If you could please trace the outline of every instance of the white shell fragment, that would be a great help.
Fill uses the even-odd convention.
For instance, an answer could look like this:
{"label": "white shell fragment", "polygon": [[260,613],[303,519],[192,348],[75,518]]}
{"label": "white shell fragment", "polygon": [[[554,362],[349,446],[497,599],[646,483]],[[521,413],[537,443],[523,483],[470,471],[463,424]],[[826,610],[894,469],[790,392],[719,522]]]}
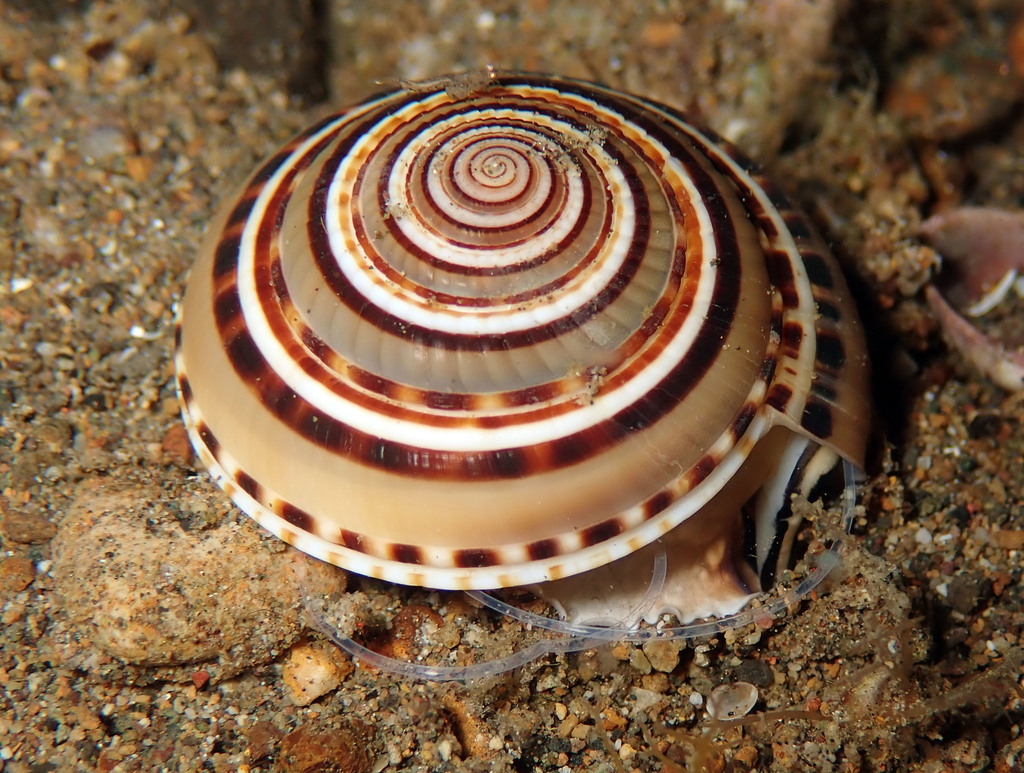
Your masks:
{"label": "white shell fragment", "polygon": [[706,710],[713,719],[723,721],[740,718],[748,714],[757,703],[759,693],[757,687],[748,682],[740,681],[733,683],[719,685],[713,689],[707,700]]}
{"label": "white shell fragment", "polygon": [[[256,521],[302,551],[362,574],[409,585],[464,590],[533,585],[574,620],[630,624],[671,612],[682,621],[734,612],[773,582],[777,567],[785,566],[798,521],[789,507],[792,493],[807,493],[839,457],[861,466],[868,426],[867,357],[854,305],[837,264],[804,216],[743,157],[665,106],[591,84],[515,73],[493,73],[464,83],[449,78],[382,95],[319,122],[264,163],[212,223],[181,304],[176,360],[183,413],[193,444],[217,483]],[[668,557],[664,580],[649,581],[659,555]]]}

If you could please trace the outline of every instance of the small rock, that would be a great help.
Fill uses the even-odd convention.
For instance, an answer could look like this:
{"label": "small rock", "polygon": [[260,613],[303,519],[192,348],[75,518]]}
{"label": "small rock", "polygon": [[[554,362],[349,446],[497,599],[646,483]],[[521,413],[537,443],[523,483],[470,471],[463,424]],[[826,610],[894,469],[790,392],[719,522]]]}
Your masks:
{"label": "small rock", "polygon": [[125,161],[126,170],[131,178],[137,183],[144,183],[148,178],[154,167],[154,162],[152,158],[147,156],[132,155],[127,157]]}
{"label": "small rock", "polygon": [[116,158],[124,157],[130,150],[131,144],[129,138],[121,128],[113,126],[98,126],[82,138],[79,143],[79,151],[88,162],[101,164]]}
{"label": "small rock", "polygon": [[277,746],[284,734],[279,728],[267,721],[258,721],[251,726],[247,738],[246,756],[254,762],[268,758],[275,753]]}
{"label": "small rock", "polygon": [[562,738],[569,738],[575,729],[580,723],[579,718],[573,714],[569,714],[565,719],[561,721],[556,731],[557,735]]}
{"label": "small rock", "polygon": [[27,588],[32,582],[35,576],[35,568],[33,562],[27,558],[15,556],[0,560],[0,598],[9,598]]}
{"label": "small rock", "polygon": [[616,660],[623,661],[629,660],[632,649],[629,645],[622,643],[614,645],[611,649],[611,654]]}
{"label": "small rock", "polygon": [[[32,239],[39,248],[52,255],[63,255],[68,247],[68,239],[66,231],[59,219],[50,212],[43,210],[28,209],[22,214],[20,219],[28,229]],[[38,354],[42,344],[53,345],[47,341],[42,341],[34,347]],[[44,352],[51,347],[42,347]],[[41,356],[46,357],[51,355],[42,353]]]}
{"label": "small rock", "polygon": [[279,769],[284,773],[369,773],[371,766],[368,728],[358,723],[350,726],[321,723],[316,725],[303,725],[285,736],[281,742],[278,758]]}
{"label": "small rock", "polygon": [[733,764],[740,770],[752,770],[757,763],[758,759],[758,752],[756,747],[752,745],[746,745],[736,750],[733,756]]}
{"label": "small rock", "polygon": [[998,414],[988,413],[978,413],[971,421],[968,427],[968,436],[972,439],[993,438],[999,435],[1002,430],[1004,425],[1002,419]]}
{"label": "small rock", "polygon": [[[656,690],[646,687],[633,689],[634,706],[636,711],[641,712],[645,712],[653,706],[664,700],[664,691]],[[666,680],[665,686],[667,689],[667,677],[663,674],[652,675]],[[651,677],[649,676],[644,678],[645,683]]]}
{"label": "small rock", "polygon": [[642,674],[649,674],[652,669],[652,665],[643,650],[635,648],[631,650],[629,661],[631,666],[636,670]]}
{"label": "small rock", "polygon": [[282,679],[292,702],[299,706],[305,706],[338,687],[341,683],[353,670],[351,660],[339,658],[339,649],[315,643],[299,643],[290,650],[282,669]]}
{"label": "small rock", "polygon": [[34,429],[33,436],[37,442],[47,447],[50,453],[55,455],[60,453],[63,448],[73,439],[73,430],[66,420],[56,418],[43,419]]}
{"label": "small rock", "polygon": [[303,605],[296,569],[304,566],[306,587],[317,596],[343,592],[346,580],[342,571],[290,550],[273,550],[251,521],[229,522],[208,529],[184,531],[166,492],[156,486],[111,486],[96,478],[79,488],[53,540],[52,574],[58,598],[79,639],[94,642],[100,649],[128,663],[150,666],[164,666],[215,660],[238,668],[272,661],[301,634]]}
{"label": "small rock", "polygon": [[653,692],[657,694],[664,694],[668,692],[669,688],[669,682],[667,674],[659,671],[654,673],[643,675],[641,679],[642,689],[643,692]]}
{"label": "small rock", "polygon": [[1024,533],[1015,529],[1001,529],[990,532],[991,542],[1002,549],[1013,550],[1019,550],[1024,548]]}
{"label": "small rock", "polygon": [[594,737],[594,726],[590,724],[579,723],[572,730],[569,737],[581,741],[587,741]]}
{"label": "small rock", "polygon": [[192,673],[191,679],[197,690],[201,689],[206,685],[210,678],[209,672],[204,669],[200,669]]}
{"label": "small rock", "polygon": [[953,576],[948,582],[947,601],[950,607],[960,613],[966,615],[970,613],[982,602],[991,598],[993,591],[992,582],[986,578],[968,574]]}
{"label": "small rock", "polygon": [[643,644],[643,651],[654,670],[666,673],[672,672],[678,664],[680,659],[679,654],[683,646],[679,641],[651,639]]}
{"label": "small rock", "polygon": [[56,526],[39,513],[28,513],[11,507],[6,498],[0,496],[0,531],[6,539],[21,544],[36,544],[46,542],[52,539],[56,533]]}
{"label": "small rock", "polygon": [[192,457],[193,449],[186,430],[182,424],[174,424],[165,434],[161,444],[161,451],[167,461],[182,466],[188,466]]}
{"label": "small rock", "polygon": [[389,657],[410,661],[415,659],[421,648],[443,624],[443,620],[438,613],[429,607],[419,604],[410,604],[399,612],[394,618],[390,629],[372,645],[373,649]]}
{"label": "small rock", "polygon": [[742,662],[734,671],[734,676],[741,681],[746,681],[751,683],[758,687],[765,688],[774,684],[774,676],[770,666],[762,660],[750,659]]}
{"label": "small rock", "polygon": [[19,622],[24,618],[26,610],[25,604],[21,603],[15,603],[11,602],[4,605],[2,614],[0,614],[0,623],[6,626],[12,625]]}

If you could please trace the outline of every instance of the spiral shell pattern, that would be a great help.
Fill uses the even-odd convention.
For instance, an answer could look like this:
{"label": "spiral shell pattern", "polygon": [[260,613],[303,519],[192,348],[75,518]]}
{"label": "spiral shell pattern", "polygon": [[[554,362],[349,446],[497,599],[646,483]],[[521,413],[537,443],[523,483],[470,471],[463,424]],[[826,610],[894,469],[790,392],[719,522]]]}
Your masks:
{"label": "spiral shell pattern", "polygon": [[178,387],[193,443],[220,485],[257,521],[302,550],[360,573],[429,587],[490,589],[574,575],[631,553],[691,517],[726,487],[773,427],[784,427],[859,464],[867,412],[863,343],[842,275],[807,221],[737,153],[663,106],[586,83],[505,73],[468,95],[441,88],[391,92],[319,122],[264,163],[215,222],[188,284],[178,335]]}

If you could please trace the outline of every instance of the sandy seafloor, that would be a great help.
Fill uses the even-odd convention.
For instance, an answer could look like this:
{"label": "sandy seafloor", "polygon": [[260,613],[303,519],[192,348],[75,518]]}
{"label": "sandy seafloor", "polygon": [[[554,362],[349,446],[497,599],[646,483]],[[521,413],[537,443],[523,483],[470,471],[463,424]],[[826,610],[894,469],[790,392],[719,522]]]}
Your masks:
{"label": "sandy seafloor", "polygon": [[[213,21],[163,3],[0,3],[0,615],[0,769],[14,773],[57,771],[683,770],[1024,771],[1021,575],[1024,396],[995,387],[944,346],[919,293],[939,262],[914,236],[923,217],[963,203],[1013,209],[1024,203],[1024,18],[1015,0],[829,3],[810,0],[574,4],[532,0],[477,6],[462,2],[313,4],[331,23],[318,24],[304,4],[287,23],[265,24],[258,11],[276,3],[225,4]],[[304,566],[309,587],[342,599],[343,576],[294,555],[235,510],[190,456],[179,424],[171,359],[173,310],[205,225],[219,201],[273,148],[326,111],[325,88],[338,103],[374,90],[377,78],[419,78],[487,62],[593,78],[672,102],[694,113],[755,155],[821,225],[852,280],[866,320],[875,368],[876,425],[853,536],[833,582],[765,629],[750,626],[686,646],[621,644],[547,657],[507,674],[466,684],[429,684],[353,664],[304,623],[293,567]],[[398,658],[463,662],[506,654],[537,636],[455,597],[350,580],[372,620],[395,619],[373,645]],[[755,685],[759,701],[742,723],[718,723],[705,710],[714,687],[741,681]],[[1019,344],[1019,312],[1011,299],[993,324]],[[324,693],[304,699],[300,682],[308,674]],[[224,31],[235,28],[250,21],[240,44]],[[312,39],[317,57],[294,50]]]}

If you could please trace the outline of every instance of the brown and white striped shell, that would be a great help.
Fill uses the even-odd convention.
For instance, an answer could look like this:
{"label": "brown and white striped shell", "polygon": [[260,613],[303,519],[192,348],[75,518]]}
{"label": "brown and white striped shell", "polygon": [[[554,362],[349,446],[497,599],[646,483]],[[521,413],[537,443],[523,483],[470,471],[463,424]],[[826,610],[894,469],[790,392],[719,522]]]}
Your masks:
{"label": "brown and white striped shell", "polygon": [[805,218],[740,155],[666,106],[591,84],[522,74],[497,74],[482,86],[450,81],[381,95],[318,123],[265,161],[214,222],[188,282],[177,337],[178,386],[192,442],[219,485],[258,523],[309,554],[362,574],[406,584],[453,589],[486,589],[563,580],[566,595],[550,594],[576,617],[615,617],[636,595],[622,587],[605,594],[621,565],[644,592],[652,551],[668,551],[670,574],[657,607],[687,618],[733,611],[770,579],[789,549],[789,492],[808,488],[839,457],[861,464],[868,416],[866,355],[856,312],[838,266]]}

